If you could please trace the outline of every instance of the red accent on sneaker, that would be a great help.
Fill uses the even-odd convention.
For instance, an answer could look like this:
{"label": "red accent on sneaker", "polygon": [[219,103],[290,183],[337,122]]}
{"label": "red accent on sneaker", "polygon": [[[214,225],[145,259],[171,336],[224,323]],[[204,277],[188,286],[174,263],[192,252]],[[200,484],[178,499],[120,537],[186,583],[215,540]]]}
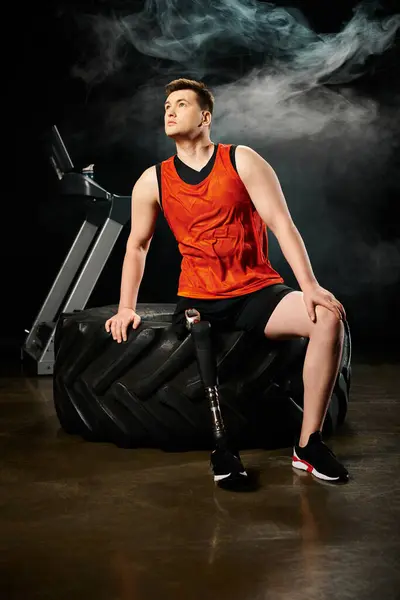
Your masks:
{"label": "red accent on sneaker", "polygon": [[293,455],[292,460],[303,463],[307,468],[307,472],[312,472],[314,468],[311,464],[304,460],[299,458],[298,456]]}

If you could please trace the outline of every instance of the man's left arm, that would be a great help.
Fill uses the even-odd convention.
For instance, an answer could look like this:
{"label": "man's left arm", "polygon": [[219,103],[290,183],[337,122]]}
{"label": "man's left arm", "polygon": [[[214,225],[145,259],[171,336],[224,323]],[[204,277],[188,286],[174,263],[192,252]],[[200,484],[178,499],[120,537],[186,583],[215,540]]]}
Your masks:
{"label": "man's left arm", "polygon": [[246,146],[238,146],[236,150],[236,165],[238,173],[243,182],[258,213],[269,229],[273,232],[277,239],[281,249],[295,276],[303,293],[306,306],[311,319],[315,322],[315,306],[322,305],[336,313],[339,318],[346,319],[344,309],[340,302],[327,290],[320,286],[313,272],[309,257],[302,238],[292,219],[277,176],[272,168],[257,152]]}

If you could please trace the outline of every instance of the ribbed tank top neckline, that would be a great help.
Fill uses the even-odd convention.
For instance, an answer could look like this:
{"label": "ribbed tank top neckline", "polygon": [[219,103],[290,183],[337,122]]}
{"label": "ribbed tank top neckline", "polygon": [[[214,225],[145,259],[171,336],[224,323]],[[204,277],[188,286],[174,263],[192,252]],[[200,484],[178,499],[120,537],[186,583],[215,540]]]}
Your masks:
{"label": "ribbed tank top neckline", "polygon": [[[208,165],[214,158],[214,163],[210,171],[207,176],[203,178],[200,182],[195,184],[187,183],[179,174],[176,168],[175,163],[175,155],[171,162],[174,175],[179,179],[181,183],[188,186],[191,188],[195,188],[200,186],[204,184],[212,175],[219,157],[220,151],[220,143],[214,144],[215,148],[213,153],[209,160],[203,168],[197,173],[201,173]],[[191,168],[182,161],[181,161],[184,166],[188,168]],[[192,170],[195,171],[195,169]]]}

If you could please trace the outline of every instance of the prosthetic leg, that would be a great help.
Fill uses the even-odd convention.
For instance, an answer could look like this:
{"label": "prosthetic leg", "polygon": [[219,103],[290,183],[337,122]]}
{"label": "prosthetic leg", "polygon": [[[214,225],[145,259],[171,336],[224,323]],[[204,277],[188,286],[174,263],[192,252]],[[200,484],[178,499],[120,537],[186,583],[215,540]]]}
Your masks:
{"label": "prosthetic leg", "polygon": [[210,460],[215,482],[224,486],[234,486],[247,478],[247,474],[239,456],[238,452],[233,453],[229,448],[227,434],[220,410],[216,360],[213,352],[211,336],[211,324],[207,321],[201,321],[200,313],[195,309],[187,309],[185,313],[187,327],[191,333],[195,348],[199,371],[211,412],[214,443],[216,447],[211,454]]}

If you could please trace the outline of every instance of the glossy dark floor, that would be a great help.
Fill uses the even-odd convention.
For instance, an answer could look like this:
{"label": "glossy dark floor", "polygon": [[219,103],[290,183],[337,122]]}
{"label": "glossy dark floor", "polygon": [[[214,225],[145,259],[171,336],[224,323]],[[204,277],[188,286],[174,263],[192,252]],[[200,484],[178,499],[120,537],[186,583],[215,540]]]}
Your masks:
{"label": "glossy dark floor", "polygon": [[352,478],[348,485],[336,486],[322,483],[305,473],[295,472],[290,465],[290,449],[242,452],[246,466],[260,471],[260,490],[243,495],[214,488],[208,469],[208,452],[169,454],[154,450],[122,450],[110,445],[88,443],[61,433],[53,408],[50,378],[3,377],[1,381],[0,425],[1,486],[0,509],[0,598],[9,599],[176,600],[290,600],[363,600],[399,598],[400,438],[399,364],[359,364],[353,366],[352,398],[346,423],[329,444],[348,467]]}

